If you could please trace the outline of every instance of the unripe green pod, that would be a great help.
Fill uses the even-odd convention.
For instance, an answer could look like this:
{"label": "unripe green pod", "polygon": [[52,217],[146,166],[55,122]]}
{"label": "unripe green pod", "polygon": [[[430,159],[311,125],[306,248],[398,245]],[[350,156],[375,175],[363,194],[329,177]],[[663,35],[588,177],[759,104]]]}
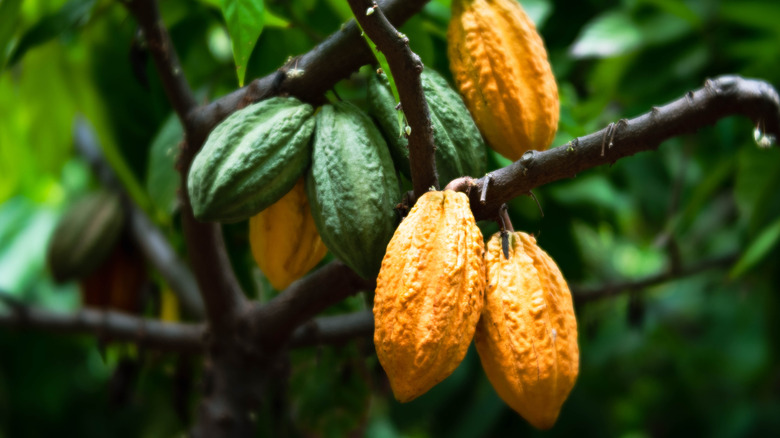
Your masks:
{"label": "unripe green pod", "polygon": [[[447,84],[446,80],[433,70],[425,69],[420,77],[429,109],[436,148],[435,158],[440,181],[443,185],[452,180],[465,175],[481,177],[486,172],[486,146],[477,127],[459,95]],[[407,138],[399,132],[394,99],[387,78],[384,74],[371,74],[368,87],[369,111],[378,123],[390,147],[390,151],[397,168],[406,176],[410,177],[408,142]]]}
{"label": "unripe green pod", "polygon": [[124,223],[124,217],[120,199],[117,195],[108,191],[102,190],[90,194],[76,202],[63,216],[54,231],[47,249],[47,263],[55,282],[60,283],[84,277],[94,271],[108,256],[116,245]]}
{"label": "unripe green pod", "polygon": [[214,129],[193,161],[188,178],[188,191],[194,214],[197,219],[203,221],[235,222],[246,219],[258,213],[278,200],[291,189],[304,172],[310,161],[310,139],[314,127],[313,110],[311,106],[291,97],[273,97],[235,112]]}
{"label": "unripe green pod", "polygon": [[312,164],[307,176],[307,191],[313,217],[321,238],[329,250],[362,277],[369,278],[377,275],[388,243],[394,232],[396,219],[394,206],[401,198],[393,163],[381,134],[368,116],[353,105],[346,102],[323,106],[316,116],[316,127],[313,144]]}

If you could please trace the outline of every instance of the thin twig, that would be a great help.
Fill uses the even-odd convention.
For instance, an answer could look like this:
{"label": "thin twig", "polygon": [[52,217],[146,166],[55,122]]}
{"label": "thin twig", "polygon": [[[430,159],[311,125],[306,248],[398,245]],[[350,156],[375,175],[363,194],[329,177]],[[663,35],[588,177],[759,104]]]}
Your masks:
{"label": "thin twig", "polygon": [[136,343],[146,348],[157,349],[169,352],[200,353],[202,351],[204,326],[197,324],[170,323],[138,317],[118,312],[85,309],[73,314],[59,313],[27,306],[22,311],[0,312],[0,326],[13,328],[41,330],[61,334],[84,334],[96,336],[100,335],[102,340]]}
{"label": "thin twig", "polygon": [[169,35],[162,20],[155,0],[131,0],[125,3],[137,20],[155,64],[160,78],[163,84],[167,97],[184,126],[188,125],[187,121],[189,113],[197,107],[194,95],[182,70],[177,53],[174,49]]}
{"label": "thin twig", "polygon": [[[245,296],[236,278],[229,260],[219,225],[199,222],[194,218],[186,189],[182,191],[182,221],[190,262],[202,297],[205,304],[206,315],[212,331],[216,334],[222,334],[230,332],[246,302]],[[155,0],[132,0],[126,5],[136,18],[144,34],[166,93],[180,120],[185,129],[185,138],[191,138],[197,124],[191,120],[190,114],[196,107],[195,99],[178,62],[178,57],[165,27],[161,20]],[[179,168],[182,182],[181,187],[186,188],[190,165],[202,143],[190,148],[184,141],[179,161]]]}
{"label": "thin twig", "polygon": [[609,284],[595,288],[571,288],[575,303],[580,304],[611,297],[625,292],[638,291],[654,286],[675,280],[692,276],[707,270],[728,266],[735,262],[738,256],[736,253],[718,257],[698,262],[686,268],[673,269],[637,280],[632,280],[619,283]]}
{"label": "thin twig", "polygon": [[435,163],[435,149],[432,124],[421,81],[421,74],[424,68],[421,59],[409,48],[409,39],[395,28],[384,14],[381,7],[371,0],[348,0],[354,16],[370,39],[377,45],[377,50],[383,53],[387,59],[391,72],[395,80],[404,114],[411,130],[408,134],[409,157],[414,194],[417,199],[432,187],[439,189]]}

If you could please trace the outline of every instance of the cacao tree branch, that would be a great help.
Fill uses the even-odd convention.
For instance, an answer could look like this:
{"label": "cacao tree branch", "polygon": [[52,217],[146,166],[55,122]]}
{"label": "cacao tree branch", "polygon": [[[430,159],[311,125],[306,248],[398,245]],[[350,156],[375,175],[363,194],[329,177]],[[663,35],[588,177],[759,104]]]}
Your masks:
{"label": "cacao tree branch", "polygon": [[654,107],[650,112],[629,120],[623,119],[599,131],[577,139],[565,145],[542,152],[534,151],[527,152],[521,159],[506,167],[492,172],[489,188],[484,203],[480,203],[484,177],[478,180],[469,194],[471,205],[477,220],[494,218],[502,204],[516,197],[527,194],[534,188],[561,179],[574,177],[578,173],[601,165],[615,163],[618,159],[644,151],[656,149],[664,140],[687,133],[692,133],[725,117],[733,115],[747,116],[766,133],[780,139],[780,102],[777,91],[769,84],[763,81],[732,76],[722,76],[705,82],[705,86],[661,107]]}
{"label": "cacao tree branch", "polygon": [[190,264],[192,268],[204,302],[207,319],[211,330],[218,335],[227,334],[231,332],[236,321],[247,305],[246,297],[238,282],[229,259],[223,237],[220,224],[199,222],[195,219],[189,197],[186,190],[188,170],[196,151],[185,142],[181,152],[182,169],[180,173],[182,190],[180,194],[182,201],[181,216]]}
{"label": "cacao tree branch", "polygon": [[[277,71],[265,77],[257,79],[245,86],[205,106],[199,108],[191,114],[192,130],[188,135],[193,145],[201,145],[209,132],[221,121],[233,112],[250,104],[271,96],[281,94],[289,94],[311,103],[321,103],[323,94],[337,83],[364,65],[373,63],[374,59],[372,52],[365,43],[355,23],[351,21],[307,53],[295,58]],[[392,23],[399,26],[422,9],[429,0],[408,1],[404,0],[387,0],[379,2],[383,12]],[[299,76],[286,74],[288,70],[295,66],[304,73]]]}
{"label": "cacao tree branch", "polygon": [[334,261],[324,266],[300,280],[295,282],[279,295],[267,303],[256,306],[246,315],[252,338],[268,348],[275,348],[285,343],[296,328],[328,307],[339,302],[345,298],[361,291],[373,291],[376,282],[364,280],[340,261]]}
{"label": "cacao tree branch", "polygon": [[[191,162],[202,143],[196,143],[196,147],[190,147],[184,142],[179,159],[179,168],[182,184],[182,220],[189,257],[201,295],[206,306],[206,314],[212,330],[216,333],[225,333],[229,332],[246,300],[229,262],[219,224],[198,222],[194,217],[186,191],[188,174]],[[178,58],[167,31],[161,20],[155,0],[132,0],[127,3],[128,9],[133,13],[145,35],[147,44],[167,95],[185,129],[185,138],[190,139],[193,128],[189,115],[196,107],[195,99],[179,63]]]}
{"label": "cacao tree branch", "polygon": [[302,347],[314,345],[333,344],[340,344],[356,337],[372,337],[374,329],[374,319],[372,311],[368,310],[341,315],[318,317],[298,327],[291,338],[291,347]]}
{"label": "cacao tree branch", "polygon": [[89,309],[83,309],[74,314],[68,314],[53,312],[28,306],[13,306],[9,312],[0,311],[0,326],[12,328],[41,330],[61,334],[85,334],[98,337],[102,341],[111,341],[130,342],[146,348],[156,349],[168,352],[199,353],[202,351],[204,326],[196,324],[170,323],[138,317],[118,312]]}
{"label": "cacao tree branch", "polygon": [[197,105],[194,95],[185,76],[167,30],[160,16],[156,0],[131,0],[124,3],[135,17],[141,29],[148,49],[151,54],[165,91],[170,102],[182,123],[186,128],[188,115]]}
{"label": "cacao tree branch", "polygon": [[128,215],[132,234],[144,256],[155,268],[165,280],[179,299],[186,314],[194,319],[203,319],[204,315],[203,302],[198,292],[198,287],[192,274],[185,264],[181,261],[161,230],[157,228],[142,210],[134,203],[130,199],[113,170],[106,160],[103,154],[94,131],[86,120],[79,118],[75,121],[74,132],[74,143],[81,156],[87,161],[104,186],[120,193],[129,211]]}
{"label": "cacao tree branch", "polygon": [[411,131],[408,135],[409,158],[415,198],[419,197],[432,187],[439,188],[435,162],[435,147],[428,105],[424,95],[420,76],[424,67],[420,58],[409,48],[409,39],[393,26],[376,3],[371,0],[347,0],[356,19],[371,40],[377,45],[377,49],[385,55],[397,87],[401,105]]}
{"label": "cacao tree branch", "polygon": [[705,271],[717,268],[722,268],[732,265],[738,258],[738,254],[730,254],[701,261],[684,268],[672,268],[664,272],[640,279],[611,284],[607,284],[596,288],[572,287],[572,292],[575,304],[580,305],[584,303],[612,297],[625,292],[640,291],[647,288],[669,282],[679,279],[689,277]]}

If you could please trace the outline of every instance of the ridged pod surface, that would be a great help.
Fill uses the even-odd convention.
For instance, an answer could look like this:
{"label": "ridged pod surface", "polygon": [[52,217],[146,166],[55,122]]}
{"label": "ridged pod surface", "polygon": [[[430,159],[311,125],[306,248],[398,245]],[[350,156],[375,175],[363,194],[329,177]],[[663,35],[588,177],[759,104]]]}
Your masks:
{"label": "ridged pod surface", "polygon": [[484,310],[476,331],[475,342],[484,370],[499,396],[531,424],[540,429],[549,429],[555,423],[562,405],[575,383],[579,367],[579,352],[577,342],[577,328],[570,291],[557,265],[536,243],[534,238],[522,232],[509,233],[508,259],[504,257],[500,233],[494,234],[489,241],[485,255],[488,285]]}
{"label": "ridged pod surface", "polygon": [[203,147],[194,158],[188,178],[188,191],[194,214],[197,219],[203,221],[236,222],[253,216],[280,199],[303,174],[310,161],[310,139],[314,127],[313,110],[311,106],[291,97],[274,97],[249,106],[230,115],[212,131]]}
{"label": "ridged pod surface", "polygon": [[307,175],[306,187],[313,218],[322,239],[329,250],[363,278],[375,277],[378,273],[387,244],[393,234],[396,221],[395,205],[401,198],[393,163],[382,135],[367,115],[348,102],[323,105],[316,116],[316,127],[313,144],[312,164]]}
{"label": "ridged pod surface", "polygon": [[[435,158],[440,181],[445,183],[464,175],[478,177],[484,174],[486,170],[485,144],[480,133],[463,101],[456,91],[452,89],[443,77],[431,69],[425,69],[420,77],[429,109],[436,148]],[[395,101],[386,76],[382,74],[371,74],[368,87],[369,112],[374,117],[388,142],[393,159],[398,169],[411,179],[407,136],[400,135],[395,107]]]}
{"label": "ridged pod surface", "polygon": [[447,190],[428,192],[419,198],[407,217],[400,224],[388,246],[377,281],[373,311],[375,319],[374,340],[378,358],[388,376],[395,397],[401,402],[408,402],[424,393],[451,374],[463,359],[471,342],[483,306],[485,285],[482,235],[474,220],[467,196],[462,193]]}
{"label": "ridged pod surface", "polygon": [[327,250],[317,231],[306,194],[303,177],[301,178],[289,193],[257,215],[252,217],[249,222],[250,245],[254,259],[273,287],[278,290],[282,290],[313,268],[326,255]]}
{"label": "ridged pod surface", "polygon": [[559,116],[559,101],[557,87],[543,42],[533,23],[516,0],[452,0],[452,16],[448,31],[448,50],[451,70],[459,90],[489,146],[502,155],[514,161],[518,159],[528,150],[543,150],[549,147],[556,133]]}
{"label": "ridged pod surface", "polygon": [[119,197],[108,191],[103,190],[89,194],[76,202],[62,217],[53,233],[47,249],[47,263],[55,281],[62,282],[80,278],[92,272],[107,259],[120,236],[124,221],[124,215]]}

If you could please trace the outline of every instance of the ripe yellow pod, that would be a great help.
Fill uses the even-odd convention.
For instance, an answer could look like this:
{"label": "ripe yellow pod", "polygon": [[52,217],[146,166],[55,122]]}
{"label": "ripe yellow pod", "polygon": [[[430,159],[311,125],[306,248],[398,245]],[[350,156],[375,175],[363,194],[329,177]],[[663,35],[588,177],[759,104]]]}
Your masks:
{"label": "ripe yellow pod", "polygon": [[401,402],[408,402],[421,395],[451,374],[463,359],[471,342],[483,305],[485,284],[482,234],[476,225],[466,194],[446,190],[429,192],[421,196],[397,229],[387,248],[378,278],[374,304],[375,329],[374,340],[378,358],[387,374],[395,397]]}
{"label": "ripe yellow pod", "polygon": [[549,429],[554,425],[562,405],[576,381],[579,367],[579,353],[577,341],[577,328],[570,291],[556,264],[536,243],[533,237],[521,232],[508,234],[508,259],[503,254],[500,233],[494,234],[488,243],[485,255],[488,284],[484,310],[476,331],[475,342],[484,370],[497,393],[505,402],[536,428]]}
{"label": "ripe yellow pod", "polygon": [[556,132],[559,118],[559,101],[557,87],[543,42],[533,23],[516,0],[452,0],[452,16],[448,31],[448,51],[452,73],[459,90],[477,125],[491,147],[500,154],[514,161],[518,159],[528,150],[544,150],[552,143]]}
{"label": "ripe yellow pod", "polygon": [[284,195],[281,199],[250,219],[249,224],[250,245],[254,259],[273,287],[278,290],[282,290],[301,277],[319,263],[326,254],[327,249],[321,240],[312,217],[304,185],[304,179],[300,178],[291,191]]}

